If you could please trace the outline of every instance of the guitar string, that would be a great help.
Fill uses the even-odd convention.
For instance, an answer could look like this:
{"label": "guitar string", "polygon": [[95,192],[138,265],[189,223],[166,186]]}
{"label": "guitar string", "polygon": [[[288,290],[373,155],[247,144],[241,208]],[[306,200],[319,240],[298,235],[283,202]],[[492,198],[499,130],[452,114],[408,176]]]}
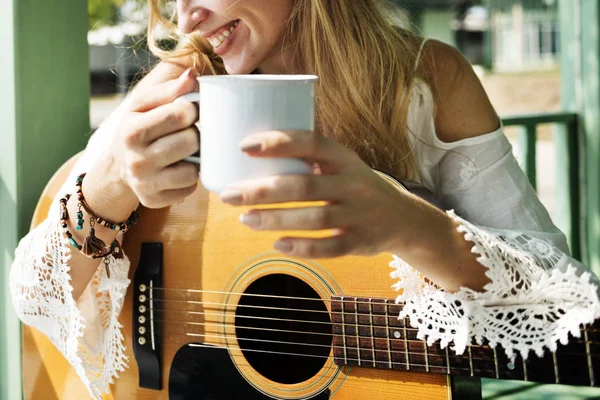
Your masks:
{"label": "guitar string", "polygon": [[[159,308],[153,307],[148,309],[157,312],[181,313],[185,313],[189,315],[200,315],[220,317],[226,318],[227,316],[257,320],[287,322],[322,325],[341,325],[348,326],[352,328],[386,328],[399,331],[404,330],[408,332],[418,332],[418,328],[412,328],[408,326],[396,326],[390,325],[386,326],[373,324],[365,324],[358,322],[330,322],[307,320],[303,320],[284,318],[265,317],[245,315],[235,316],[235,310],[227,310],[225,313],[219,312],[195,311]],[[344,314],[349,317],[355,317],[355,314]],[[309,333],[312,331],[298,331],[302,333]],[[368,315],[360,314],[367,317]],[[588,343],[596,343],[591,341]],[[166,322],[166,320],[160,320]]]}
{"label": "guitar string", "polygon": [[[290,333],[305,334],[325,336],[340,336],[343,334],[328,333],[324,332],[312,331],[304,331],[280,329],[257,327],[253,327],[237,325],[234,323],[205,322],[178,321],[158,319],[150,319],[150,321],[162,322],[167,324],[186,325],[196,325],[201,326],[216,325],[224,327],[233,326],[242,329],[257,330],[273,332]],[[380,337],[378,335],[375,339],[387,340],[389,337]],[[421,343],[423,341],[411,339],[407,339],[407,341],[412,341]],[[369,337],[359,336],[360,338],[364,338],[369,339]],[[354,335],[346,334],[346,336],[356,336]],[[388,339],[399,339],[397,338],[390,338]]]}
{"label": "guitar string", "polygon": [[[239,315],[238,317],[258,320],[271,321],[280,321],[301,323],[323,325],[340,325],[343,323],[308,320],[303,320],[284,318],[266,317],[243,315]],[[223,312],[225,313],[218,312],[196,311],[182,310],[158,308],[154,307],[149,307],[148,309],[156,312],[160,312],[162,311],[172,313],[185,313],[193,315],[208,315],[220,317],[235,316],[235,312],[234,310]],[[357,322],[348,322],[344,321],[343,324],[347,325],[363,327],[385,327],[377,325],[356,323]],[[390,326],[390,328],[406,329],[408,331],[415,332],[419,330],[416,328],[404,327]],[[352,314],[346,314],[350,317],[355,316]]]}
{"label": "guitar string", "polygon": [[[237,295],[247,297],[258,297],[274,299],[281,299],[300,300],[324,302],[334,303],[340,301],[343,308],[343,304],[358,305],[366,305],[398,307],[400,312],[402,305],[395,303],[394,299],[370,298],[350,296],[341,296],[336,299],[329,299],[287,296],[254,294],[238,292],[215,291],[209,290],[187,289],[183,289],[160,287],[153,287],[152,290],[161,291],[171,291],[204,294],[218,294]],[[183,302],[195,304],[204,302],[196,300],[184,300],[164,299],[154,298],[152,299],[164,302],[171,301]],[[596,329],[592,328],[595,324],[600,324],[600,319],[598,323],[592,324],[588,324],[587,332],[600,332],[600,326]],[[356,312],[353,310],[346,311],[336,311],[331,313],[349,314]],[[512,304],[512,306],[519,306],[519,304]],[[374,314],[373,316],[386,316]],[[353,302],[348,299],[356,299]],[[361,315],[371,315],[369,314],[358,314]],[[368,301],[362,301],[363,299]]]}
{"label": "guitar string", "polygon": [[[248,308],[262,309],[271,310],[278,310],[302,312],[325,313],[329,314],[331,311],[323,310],[297,309],[293,308],[274,307],[237,304],[238,305],[233,304],[192,300],[191,301],[185,300],[163,299],[158,298],[158,299],[154,297],[153,300],[160,303],[183,303],[187,304],[208,305],[221,306],[225,307],[230,306]],[[373,316],[385,317],[385,315],[377,314],[373,314]],[[334,311],[333,313],[342,313],[340,312]],[[354,311],[348,311],[347,313],[351,312],[354,313]],[[359,314],[362,315],[371,315],[369,314]]]}
{"label": "guitar string", "polygon": [[[370,298],[350,296],[342,296],[338,299],[326,299],[306,297],[299,297],[279,295],[254,294],[250,293],[206,290],[194,289],[183,289],[160,287],[153,287],[152,290],[168,292],[183,292],[199,294],[211,294],[232,295],[250,297],[276,298],[281,299],[303,300],[325,302],[338,302],[349,301],[346,299],[361,299],[361,302],[356,301],[351,304],[364,304],[385,305],[396,305],[395,300],[391,299],[373,298],[372,303],[368,301],[362,301],[363,300],[368,300]],[[395,302],[391,304],[387,301]]]}
{"label": "guitar string", "polygon": [[[380,349],[372,347],[363,347],[347,345],[343,346],[333,344],[329,345],[297,342],[273,340],[248,338],[240,337],[234,334],[223,335],[218,332],[209,331],[204,333],[182,332],[177,332],[168,330],[163,333],[172,335],[176,334],[178,335],[198,337],[210,337],[226,341],[229,339],[236,339],[239,341],[247,341],[264,343],[290,345],[295,346],[317,347],[337,349],[346,349],[351,351],[366,352],[372,353],[373,351],[378,352],[383,352],[388,353],[388,351],[394,354],[397,353],[403,355],[427,357],[431,359],[432,356],[444,359],[442,355],[435,354],[431,355],[424,352],[402,350],[384,349]],[[472,357],[469,359],[476,361],[492,361],[491,359]],[[393,338],[394,341],[404,342],[404,340]],[[451,357],[456,357],[461,358],[461,355],[451,355]],[[425,344],[423,342],[413,341],[421,344]],[[330,335],[322,335],[326,337]]]}
{"label": "guitar string", "polygon": [[[400,366],[403,368],[390,368],[381,367],[377,369],[413,371],[414,372],[428,372],[447,375],[449,368],[451,376],[458,371],[465,371],[467,374],[485,377],[484,373],[489,373],[488,377],[496,377],[497,373],[501,373],[500,378],[525,380],[521,370],[515,369],[521,363],[513,364],[512,368],[508,367],[510,361],[506,360],[507,369],[503,369],[496,371],[497,367],[487,368],[482,368],[477,365],[467,368],[459,367],[448,364],[448,359],[440,358],[447,363],[442,365],[436,364],[431,364],[427,358],[427,364],[414,363],[410,362],[410,354],[424,356],[426,354],[414,353],[409,353],[409,360],[404,362],[389,360],[378,360],[347,357],[325,356],[310,354],[251,349],[243,349],[240,347],[229,346],[221,347],[218,345],[191,343],[186,345],[193,347],[227,350],[232,358],[242,358],[247,361],[246,352],[258,353],[275,355],[294,356],[317,359],[331,359],[346,362],[340,366],[350,366],[377,367],[381,365],[387,365]],[[255,369],[255,366],[248,364],[240,364],[236,363],[237,366],[243,366]],[[328,371],[332,368],[339,368],[335,365],[319,370],[321,371]],[[327,376],[327,374],[316,374],[309,379]],[[472,361],[493,361],[489,359],[483,359],[471,358]],[[231,354],[232,350],[240,351],[243,354]],[[414,371],[411,368],[423,368],[424,370],[418,371]],[[515,375],[517,373],[521,373],[522,379]],[[356,364],[347,364],[350,361]],[[511,373],[507,374],[507,370]]]}
{"label": "guitar string", "polygon": [[[234,323],[206,322],[183,321],[156,319],[150,319],[150,321],[160,322],[171,325],[187,325],[206,326],[215,325],[223,327],[233,326],[240,329],[255,330],[271,332],[292,333],[325,336],[342,336],[342,333],[326,333],[315,331],[304,331],[256,327],[237,325]],[[426,340],[404,338],[374,336],[359,336],[357,338],[369,340],[387,340],[400,341],[404,342],[426,344]],[[475,350],[493,351],[493,348],[488,345],[480,345],[475,344],[467,346]],[[595,345],[600,343],[588,340],[587,342],[582,339],[572,338],[568,344],[583,344],[587,343]],[[433,343],[440,348],[433,351],[440,351],[444,349],[437,343]],[[582,353],[567,353],[561,351],[561,354],[577,355]],[[353,338],[355,334],[346,333],[345,336]],[[174,332],[172,333],[183,334],[188,334],[185,332]],[[349,326],[354,328],[354,323]],[[377,328],[386,328],[382,326]],[[403,352],[405,350],[397,350]],[[428,348],[433,347],[428,345]],[[405,328],[398,328],[403,330]]]}
{"label": "guitar string", "polygon": [[[305,343],[282,341],[274,341],[262,339],[246,338],[240,338],[236,335],[229,335],[221,336],[213,334],[218,332],[197,333],[166,331],[167,334],[174,334],[197,337],[212,337],[218,339],[226,340],[230,338],[234,338],[241,341],[249,341],[267,343],[299,346],[331,348],[345,349],[353,351],[366,352],[371,353],[367,358],[372,356],[372,351],[379,352],[388,352],[388,349],[384,349],[371,347],[361,347],[348,345],[344,346],[328,345]],[[428,361],[433,359],[430,357],[438,357],[445,362],[445,354],[430,354],[427,352],[410,351],[389,349],[389,352],[405,355],[426,357]],[[588,355],[586,353],[568,352],[560,352],[559,356],[579,356],[583,357]],[[470,356],[469,359],[473,361],[480,361],[493,362],[493,359],[476,357]],[[467,357],[462,355],[453,354],[449,356],[460,359]],[[367,359],[366,362],[372,362],[374,359]],[[437,352],[445,350],[440,348]],[[402,339],[391,339],[402,341]],[[505,363],[509,363],[508,358]],[[379,361],[383,363],[388,361]]]}
{"label": "guitar string", "polygon": [[[187,346],[216,349],[231,350],[243,352],[251,352],[278,355],[294,356],[330,360],[328,359],[338,360],[346,362],[351,361],[357,364],[347,366],[358,366],[358,361],[362,365],[366,366],[374,364],[372,359],[365,362],[356,358],[347,357],[347,358],[342,357],[313,355],[300,353],[284,352],[278,352],[265,350],[251,349],[243,349],[239,347],[218,347],[215,345],[189,343]],[[403,366],[405,371],[410,371],[410,368],[415,367],[427,369],[438,368],[447,370],[447,366],[419,364],[415,363],[395,361],[379,361],[375,360],[376,363],[398,365]],[[450,371],[468,371],[470,374],[470,368],[454,367],[450,365]],[[229,354],[233,357],[237,357],[246,358],[243,354]],[[242,364],[240,365],[256,368],[254,366],[246,364]],[[416,371],[419,372],[426,372],[424,371]]]}

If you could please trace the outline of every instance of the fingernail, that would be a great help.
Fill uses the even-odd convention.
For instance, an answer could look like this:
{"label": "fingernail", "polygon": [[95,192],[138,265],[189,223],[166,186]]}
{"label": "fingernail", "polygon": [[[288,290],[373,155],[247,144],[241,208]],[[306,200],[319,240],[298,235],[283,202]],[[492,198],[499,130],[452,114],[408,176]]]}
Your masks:
{"label": "fingernail", "polygon": [[243,197],[240,191],[229,189],[225,189],[220,195],[220,199],[225,203],[233,205],[239,205],[242,203]]}
{"label": "fingernail", "polygon": [[239,218],[240,222],[252,228],[255,228],[259,226],[261,222],[261,217],[259,213],[244,213],[246,214],[241,214]]}
{"label": "fingernail", "polygon": [[181,74],[180,79],[184,80],[191,76],[193,70],[192,68],[188,68]]}
{"label": "fingernail", "polygon": [[279,240],[274,244],[274,248],[279,251],[283,253],[286,253],[292,250],[293,246],[292,242],[288,240]]}
{"label": "fingernail", "polygon": [[256,141],[252,139],[250,140],[243,140],[240,144],[240,149],[245,152],[257,152],[261,150],[262,148],[262,143]]}

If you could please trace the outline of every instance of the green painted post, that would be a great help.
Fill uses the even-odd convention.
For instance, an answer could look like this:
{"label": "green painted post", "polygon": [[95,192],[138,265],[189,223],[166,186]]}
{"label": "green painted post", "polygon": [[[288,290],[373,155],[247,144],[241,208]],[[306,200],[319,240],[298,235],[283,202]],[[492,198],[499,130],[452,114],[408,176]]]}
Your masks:
{"label": "green painted post", "polygon": [[534,122],[533,123],[518,127],[518,138],[520,150],[520,159],[524,171],[533,187],[537,187],[537,175],[536,162],[536,138],[537,126]]}
{"label": "green painted post", "polygon": [[488,16],[488,26],[484,34],[484,67],[489,69],[493,68],[494,42],[494,29],[492,9],[491,4],[491,0],[483,0],[483,5],[486,7]]}
{"label": "green painted post", "polygon": [[87,35],[88,23],[87,2],[79,0],[47,1],[19,0],[3,0],[0,16],[0,35],[3,39],[2,61],[0,65],[0,144],[0,393],[0,400],[21,400],[20,331],[18,321],[13,311],[8,286],[8,275],[18,240],[27,233],[33,209],[45,185],[55,170],[72,155],[84,147],[89,133],[89,77]]}
{"label": "green painted post", "polygon": [[[561,32],[562,63],[561,70],[563,106],[566,110],[576,111],[581,114],[581,124],[579,132],[583,140],[583,171],[584,178],[581,182],[582,198],[582,246],[583,260],[596,274],[600,274],[600,3],[596,0],[559,0]],[[565,143],[559,142],[559,148]]]}

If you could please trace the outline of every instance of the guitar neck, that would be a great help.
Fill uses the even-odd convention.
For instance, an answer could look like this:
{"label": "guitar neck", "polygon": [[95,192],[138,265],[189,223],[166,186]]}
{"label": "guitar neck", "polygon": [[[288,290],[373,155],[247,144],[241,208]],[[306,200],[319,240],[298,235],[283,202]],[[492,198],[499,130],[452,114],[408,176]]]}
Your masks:
{"label": "guitar neck", "polygon": [[407,319],[397,318],[403,306],[395,304],[394,300],[333,296],[332,301],[332,325],[334,356],[337,364],[343,365],[422,372],[460,376],[467,376],[587,386],[600,386],[600,325],[598,321],[592,325],[582,326],[580,338],[571,337],[567,345],[560,346],[556,352],[546,351],[543,358],[539,358],[532,353],[526,361],[520,355],[512,363],[500,346],[496,349],[486,345],[477,345],[469,346],[463,355],[457,355],[447,347],[442,349],[438,343],[428,347],[426,341],[417,338],[417,329],[411,327]]}

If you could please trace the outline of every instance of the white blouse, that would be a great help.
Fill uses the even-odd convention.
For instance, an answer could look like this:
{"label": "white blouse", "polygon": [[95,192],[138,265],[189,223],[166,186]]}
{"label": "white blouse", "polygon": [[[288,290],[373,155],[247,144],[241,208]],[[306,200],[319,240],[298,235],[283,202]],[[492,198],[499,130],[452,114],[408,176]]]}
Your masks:
{"label": "white blouse", "polygon": [[[569,256],[565,237],[555,226],[514,158],[511,147],[501,128],[489,134],[452,143],[443,143],[436,137],[433,113],[433,97],[427,85],[421,82],[413,90],[409,115],[409,135],[422,181],[408,185],[412,191],[442,208],[457,222],[466,239],[474,243],[473,249],[491,281],[481,293],[464,288],[453,295],[425,282],[419,273],[397,256],[390,263],[395,288],[404,290],[397,300],[406,304],[401,315],[410,317],[411,324],[418,329],[419,337],[431,343],[439,340],[443,347],[452,342],[457,353],[462,353],[469,344],[487,339],[491,346],[501,344],[511,358],[519,351],[525,358],[531,349],[540,355],[546,349],[555,350],[558,341],[566,342],[569,332],[578,336],[580,324],[590,323],[600,315],[597,278],[588,272],[587,268]],[[99,399],[126,365],[121,327],[117,321],[128,285],[129,259],[111,261],[111,278],[107,277],[104,268],[99,268],[78,302],[73,300],[67,264],[71,249],[60,227],[57,197],[49,217],[20,241],[10,275],[10,286],[14,307],[21,320],[46,334],[73,366],[93,397]],[[74,178],[91,167],[110,142],[123,109],[122,104],[93,135],[83,155],[59,193],[59,197],[73,191]]]}

